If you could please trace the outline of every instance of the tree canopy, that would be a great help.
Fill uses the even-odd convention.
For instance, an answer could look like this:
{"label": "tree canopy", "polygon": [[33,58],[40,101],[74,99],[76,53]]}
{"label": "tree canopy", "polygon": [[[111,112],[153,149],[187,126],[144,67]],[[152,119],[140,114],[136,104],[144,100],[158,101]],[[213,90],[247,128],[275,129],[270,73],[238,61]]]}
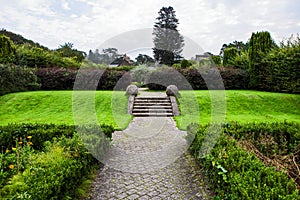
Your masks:
{"label": "tree canopy", "polygon": [[161,64],[171,65],[182,58],[181,53],[183,50],[184,42],[184,38],[180,34],[177,28],[179,23],[176,17],[174,8],[170,6],[168,7],[162,7],[158,13],[159,15],[156,20],[153,31],[153,35],[155,36],[153,40],[154,44],[153,52],[155,61]]}

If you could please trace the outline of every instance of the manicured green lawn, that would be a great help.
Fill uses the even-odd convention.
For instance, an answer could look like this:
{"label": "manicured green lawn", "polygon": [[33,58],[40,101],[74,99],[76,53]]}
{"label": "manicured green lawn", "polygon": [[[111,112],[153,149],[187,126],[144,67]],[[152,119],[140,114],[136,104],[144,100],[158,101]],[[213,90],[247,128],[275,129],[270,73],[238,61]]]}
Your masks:
{"label": "manicured green lawn", "polygon": [[[192,91],[181,91],[182,98],[184,102],[181,104],[183,115],[175,118],[178,124],[181,128],[185,128],[190,123],[200,121],[201,124],[206,124],[212,122],[218,122],[222,120],[226,122],[235,121],[242,123],[253,122],[269,122],[282,121],[286,120],[300,123],[300,95],[254,91],[236,90],[228,90],[226,91]],[[193,110],[196,110],[192,103],[193,102],[192,98],[196,99],[199,103],[199,110],[200,116],[194,113],[190,114]],[[215,111],[212,117],[212,105],[214,105]],[[190,99],[183,97],[190,95]],[[222,113],[222,107],[226,111]],[[214,100],[214,104],[211,104],[213,98]],[[209,97],[211,92],[211,94],[214,98]]]}
{"label": "manicured green lawn", "polygon": [[11,123],[19,122],[67,124],[74,124],[73,115],[77,118],[76,124],[83,122],[89,122],[86,120],[92,120],[96,119],[100,123],[112,124],[115,128],[126,128],[132,117],[126,114],[127,108],[127,99],[123,92],[101,91],[97,91],[94,95],[94,91],[76,91],[75,95],[72,91],[39,91],[37,92],[30,92],[16,93],[0,96],[0,125],[3,125]]}
{"label": "manicured green lawn", "polygon": [[[127,108],[127,100],[124,92],[108,91],[97,91],[95,94],[91,91],[77,91],[74,95],[73,91],[39,91],[37,92],[31,92],[17,93],[0,96],[0,125],[18,122],[69,124],[74,124],[74,118],[77,120],[75,124],[95,122],[111,124],[115,127],[121,129],[125,128],[133,117],[126,114]],[[199,122],[203,124],[211,122],[233,121],[237,121],[241,123],[254,122],[267,122],[282,121],[286,120],[300,123],[300,95],[285,94],[254,91],[245,91],[230,90],[226,91],[181,91],[182,98],[179,99],[180,106],[182,111],[182,116],[174,118],[181,129],[185,129],[187,125],[193,122]]]}

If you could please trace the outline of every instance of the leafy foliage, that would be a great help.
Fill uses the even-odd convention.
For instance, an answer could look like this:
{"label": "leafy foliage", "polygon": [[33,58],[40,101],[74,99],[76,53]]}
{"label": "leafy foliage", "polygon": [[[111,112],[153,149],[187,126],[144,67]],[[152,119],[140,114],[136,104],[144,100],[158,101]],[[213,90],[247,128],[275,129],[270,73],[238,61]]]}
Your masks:
{"label": "leafy foliage", "polygon": [[275,48],[270,51],[264,58],[261,63],[264,70],[262,72],[263,74],[260,79],[259,88],[264,90],[273,91],[287,92],[294,93],[300,93],[300,42],[299,36],[295,37],[291,37],[286,43],[282,43],[280,48]]}
{"label": "leafy foliage", "polygon": [[249,42],[249,49],[248,53],[249,57],[249,61],[250,69],[249,67],[250,81],[250,87],[256,89],[257,89],[259,84],[261,80],[264,75],[264,69],[262,65],[261,66],[261,62],[263,58],[270,50],[276,46],[276,45],[272,38],[271,37],[270,33],[266,31],[261,32],[253,33],[252,34],[252,35]]}
{"label": "leafy foliage", "polygon": [[153,58],[145,54],[140,54],[135,58],[137,63],[138,64],[140,65],[145,64],[153,63],[155,62]]}
{"label": "leafy foliage", "polygon": [[[99,134],[100,130],[99,127],[93,126],[78,127],[65,125],[43,124],[13,124],[0,127],[0,145],[6,150],[0,154],[0,193],[2,197],[16,199],[23,195],[35,199],[42,199],[57,198],[61,199],[67,196],[74,196],[74,187],[78,186],[84,177],[97,163],[96,161],[86,149],[87,142],[86,138],[92,139],[89,133],[98,134],[96,142],[92,144],[97,146],[97,153],[103,153],[108,146],[114,129],[111,125],[101,125],[101,129],[103,134]],[[79,137],[77,130],[83,131],[88,137],[83,136]]]}
{"label": "leafy foliage", "polygon": [[86,53],[73,48],[73,44],[71,43],[64,43],[66,44],[59,46],[61,47],[56,50],[61,53],[63,57],[75,58],[73,59],[79,62],[82,62],[85,58]]}
{"label": "leafy foliage", "polygon": [[26,91],[31,90],[35,90],[39,89],[40,85],[38,83],[37,77],[35,74],[36,69],[24,67],[12,65],[1,65],[0,63],[0,95],[6,94],[8,93]]}
{"label": "leafy foliage", "polygon": [[22,35],[16,34],[12,32],[8,31],[4,29],[0,30],[0,36],[1,34],[6,36],[10,38],[12,42],[16,44],[16,45],[20,45],[29,44],[31,46],[35,46],[43,49],[48,50],[48,48],[44,46],[40,45],[40,44],[28,39],[24,38]]}
{"label": "leafy foliage", "polygon": [[[207,89],[207,83],[210,83],[210,89],[221,89],[223,85],[218,85],[215,80],[220,78],[219,76],[219,72],[223,80],[224,85],[226,89],[246,89],[248,86],[249,76],[246,70],[229,67],[216,69],[217,68],[207,68],[206,70],[194,68],[188,68],[184,69],[180,67],[175,70],[162,67],[157,69],[153,71],[146,77],[146,81],[149,88],[155,90],[161,90],[166,88],[160,84],[164,82],[168,85],[176,84],[180,90],[184,89],[188,89],[191,87],[182,83],[188,82],[194,90]],[[181,83],[183,85],[177,85]],[[184,82],[183,78],[186,80]]]}
{"label": "leafy foliage", "polygon": [[[96,68],[82,68],[78,77],[77,76],[79,70],[70,68],[42,68],[37,70],[37,75],[40,81],[41,85],[41,89],[46,90],[71,90],[73,89],[76,78],[77,77],[78,85],[82,90],[95,90],[93,89],[102,90],[113,90],[114,88],[120,90],[125,90],[127,86],[131,84],[131,77],[127,70],[120,68],[94,69]],[[118,83],[119,87],[115,88]],[[81,84],[78,83],[81,82]]]}
{"label": "leafy foliage", "polygon": [[17,48],[16,52],[16,61],[15,61],[17,65],[32,67],[42,68],[55,67],[76,68],[80,67],[80,63],[76,60],[73,58],[67,57],[63,57],[59,52],[55,51],[44,50],[44,49],[34,46],[26,45],[22,45]]}
{"label": "leafy foliage", "polygon": [[223,65],[224,67],[231,66],[235,66],[235,62],[234,62],[236,57],[238,56],[238,52],[236,48],[234,47],[229,47],[231,48],[226,48],[224,51],[223,61]]}
{"label": "leafy foliage", "polygon": [[145,79],[149,73],[153,70],[155,69],[153,67],[149,67],[145,65],[138,65],[140,66],[136,66],[135,68],[130,71],[132,77],[132,81],[135,82],[140,83],[144,83]]}
{"label": "leafy foliage", "polygon": [[0,35],[0,63],[5,64],[9,63],[13,63],[13,62],[15,58],[16,51],[15,47],[12,43],[9,37],[2,35]]}
{"label": "leafy foliage", "polygon": [[87,58],[90,61],[97,64],[104,64],[108,65],[112,63],[113,61],[121,56],[116,48],[107,48],[102,50],[102,52],[101,54],[97,48],[94,53],[91,49],[89,52]]}
{"label": "leafy foliage", "polygon": [[[247,127],[251,127],[255,129],[254,135],[255,134],[259,135],[260,131],[263,130],[267,132],[270,127],[274,127],[274,124],[267,127],[263,125],[254,124],[241,128],[241,126],[236,126],[229,131],[228,128],[225,135],[223,130],[217,142],[209,154],[197,158],[208,171],[208,174],[215,185],[217,194],[220,199],[299,199],[299,192],[296,188],[296,183],[283,172],[279,172],[273,167],[267,166],[263,163],[251,152],[247,152],[239,147],[233,138],[228,137],[228,131],[234,138],[236,130],[242,133]],[[193,124],[188,127],[188,135],[196,135],[191,147],[191,151],[197,156],[199,156],[198,152],[205,143],[205,135],[207,130],[207,126],[200,126]],[[285,127],[283,125],[279,127]]]}

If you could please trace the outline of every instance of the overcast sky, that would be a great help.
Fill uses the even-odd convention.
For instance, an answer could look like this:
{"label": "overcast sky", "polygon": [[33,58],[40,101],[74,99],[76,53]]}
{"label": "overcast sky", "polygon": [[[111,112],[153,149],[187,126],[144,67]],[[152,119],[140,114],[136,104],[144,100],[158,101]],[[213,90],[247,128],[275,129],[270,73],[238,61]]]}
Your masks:
{"label": "overcast sky", "polygon": [[[139,30],[151,30],[161,7],[166,6],[172,6],[175,10],[180,23],[178,28],[181,34],[197,43],[204,50],[218,55],[222,44],[231,42],[235,40],[246,42],[251,36],[252,32],[265,30],[269,31],[274,39],[277,43],[293,34],[299,33],[300,27],[300,4],[298,0],[249,0],[245,1],[227,0],[191,0],[187,1],[181,0],[8,0],[0,0],[1,4],[0,11],[0,28],[20,34],[27,38],[37,42],[52,49],[58,48],[60,44],[67,42],[73,43],[75,48],[86,51],[90,49],[95,49],[114,38],[123,37],[134,32],[143,33]],[[138,48],[148,48],[142,43]],[[185,46],[189,48],[189,44]]]}

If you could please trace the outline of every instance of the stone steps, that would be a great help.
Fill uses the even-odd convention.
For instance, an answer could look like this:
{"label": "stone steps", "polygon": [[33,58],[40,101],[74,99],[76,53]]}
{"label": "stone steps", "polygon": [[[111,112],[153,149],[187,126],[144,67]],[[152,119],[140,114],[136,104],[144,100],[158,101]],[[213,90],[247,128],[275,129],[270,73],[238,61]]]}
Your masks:
{"label": "stone steps", "polygon": [[132,114],[137,117],[170,117],[174,116],[173,114],[172,105],[169,97],[165,97],[145,96],[142,97],[140,96],[137,97],[136,96],[134,100]]}

